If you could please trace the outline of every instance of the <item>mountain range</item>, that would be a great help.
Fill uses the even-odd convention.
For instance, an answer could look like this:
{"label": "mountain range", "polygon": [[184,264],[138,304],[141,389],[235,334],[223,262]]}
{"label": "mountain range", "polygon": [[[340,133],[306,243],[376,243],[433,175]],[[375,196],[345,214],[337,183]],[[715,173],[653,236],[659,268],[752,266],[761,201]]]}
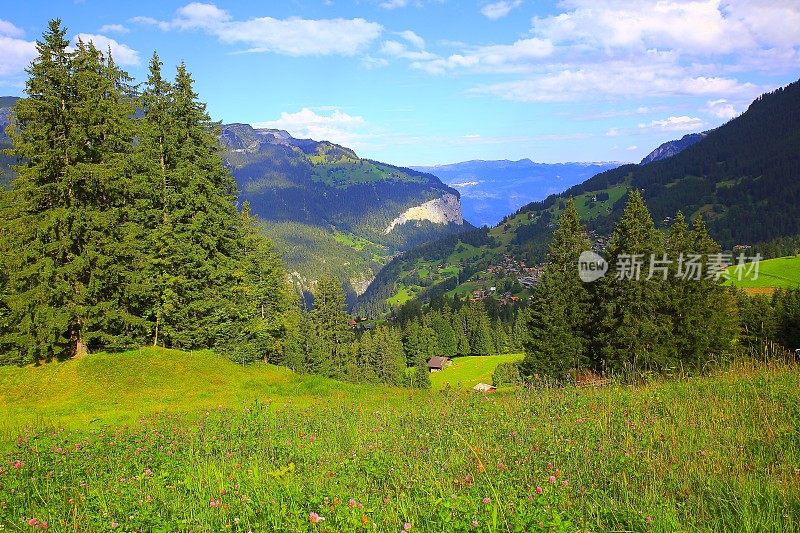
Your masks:
{"label": "mountain range", "polygon": [[[446,292],[462,294],[491,285],[498,285],[499,279],[487,269],[504,264],[500,271],[510,272],[544,261],[553,229],[568,197],[574,198],[583,221],[600,245],[621,215],[629,191],[635,188],[641,191],[658,227],[665,228],[679,209],[688,217],[702,214],[713,237],[729,250],[736,245],[750,245],[800,233],[800,85],[799,81],[757,98],[743,114],[720,127],[701,135],[682,139],[656,154],[650,163],[625,165],[602,172],[563,192],[524,206],[492,228],[430,243],[389,262],[358,302],[364,312],[378,313],[412,298],[427,299]],[[512,276],[505,280],[519,291],[518,276]]]}
{"label": "mountain range", "polygon": [[309,289],[322,273],[334,274],[348,284],[351,293],[358,294],[364,290],[376,272],[394,255],[442,236],[462,231],[466,224],[461,213],[460,194],[431,174],[361,158],[351,149],[326,141],[293,138],[286,130],[257,129],[245,124],[222,125],[221,139],[224,150],[223,156],[237,183],[240,202],[249,202],[252,211],[265,221],[268,234],[274,241],[299,287]]}
{"label": "mountain range", "polygon": [[411,166],[416,170],[432,174],[460,192],[464,217],[476,226],[492,226],[498,223],[503,217],[528,203],[541,200],[552,194],[561,192],[572,186],[580,183],[597,173],[619,166],[619,162],[583,163],[562,163],[554,164],[536,163],[527,158],[516,161],[502,160],[488,161],[476,160],[444,165],[428,166]]}

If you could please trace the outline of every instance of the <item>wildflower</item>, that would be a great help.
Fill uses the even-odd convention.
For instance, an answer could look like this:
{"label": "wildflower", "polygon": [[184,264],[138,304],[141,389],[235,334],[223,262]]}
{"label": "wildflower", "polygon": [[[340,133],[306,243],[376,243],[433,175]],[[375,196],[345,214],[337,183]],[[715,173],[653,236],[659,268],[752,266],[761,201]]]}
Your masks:
{"label": "wildflower", "polygon": [[386,496],[383,500],[384,504],[388,504],[387,505],[390,503],[390,499],[387,497]]}
{"label": "wildflower", "polygon": [[478,521],[476,520],[472,520],[471,524],[473,528],[477,528],[478,526]]}
{"label": "wildflower", "polygon": [[491,503],[491,499],[488,497],[484,497],[482,500],[482,501],[484,504],[488,504]]}
{"label": "wildflower", "polygon": [[309,440],[311,443],[315,442],[316,438],[316,437],[312,435],[312,436],[309,437]]}
{"label": "wildflower", "polygon": [[369,522],[369,518],[366,515],[362,515],[361,520],[362,525],[366,527]]}
{"label": "wildflower", "polygon": [[213,508],[216,508],[220,507],[221,503],[219,500],[213,499],[209,501],[209,506]]}
{"label": "wildflower", "polygon": [[413,525],[409,522],[405,522],[403,527],[403,531],[407,531],[411,530],[412,526]]}
{"label": "wildflower", "polygon": [[451,499],[456,499],[457,497],[455,493],[451,494]]}
{"label": "wildflower", "polygon": [[348,507],[351,508],[351,509],[356,507],[357,505],[357,503],[355,499],[351,498],[348,502]]}
{"label": "wildflower", "polygon": [[119,525],[116,521],[112,521],[110,526],[112,529],[116,529]]}
{"label": "wildflower", "polygon": [[147,476],[152,476],[153,473],[151,469],[148,468],[144,470],[144,475]]}
{"label": "wildflower", "polygon": [[651,516],[647,516],[645,520],[648,524],[652,523],[653,519]]}
{"label": "wildflower", "polygon": [[541,486],[537,486],[535,490],[536,494],[542,495],[541,494],[543,493],[543,490]]}
{"label": "wildflower", "polygon": [[568,486],[568,482],[567,480],[563,480],[561,483],[562,486],[564,487]]}
{"label": "wildflower", "polygon": [[552,463],[548,463],[547,466],[548,470],[553,470],[553,465]]}
{"label": "wildflower", "polygon": [[548,479],[548,482],[552,484],[555,484],[557,480],[555,475],[550,475]]}
{"label": "wildflower", "polygon": [[29,526],[36,527],[38,524],[39,523],[38,519],[34,518],[30,518],[27,522]]}
{"label": "wildflower", "polygon": [[17,460],[11,463],[11,465],[16,469],[21,469],[24,465],[25,463],[19,460]]}
{"label": "wildflower", "polygon": [[320,522],[325,520],[325,518],[320,516],[315,512],[311,512],[309,515],[309,520],[312,524],[316,524]]}

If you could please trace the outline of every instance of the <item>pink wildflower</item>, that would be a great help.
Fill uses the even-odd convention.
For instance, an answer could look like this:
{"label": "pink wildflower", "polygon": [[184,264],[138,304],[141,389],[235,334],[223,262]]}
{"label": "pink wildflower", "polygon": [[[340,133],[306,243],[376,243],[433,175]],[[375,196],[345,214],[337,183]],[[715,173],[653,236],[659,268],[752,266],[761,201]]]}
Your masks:
{"label": "pink wildflower", "polygon": [[405,522],[403,527],[403,531],[407,531],[411,530],[412,526],[413,525],[409,522]]}
{"label": "pink wildflower", "polygon": [[357,503],[355,499],[351,498],[348,502],[348,507],[351,508],[351,509],[356,507],[357,505]]}
{"label": "pink wildflower", "polygon": [[315,512],[311,512],[309,515],[309,521],[314,524],[316,524],[320,522],[325,520],[324,518],[320,516]]}
{"label": "pink wildflower", "polygon": [[15,469],[19,469],[23,467],[25,463],[19,460],[17,460],[11,463],[12,465]]}
{"label": "pink wildflower", "polygon": [[315,442],[316,438],[316,437],[312,435],[312,436],[309,437],[309,440],[311,443]]}
{"label": "pink wildflower", "polygon": [[555,484],[557,480],[556,477],[557,476],[552,475],[550,476],[549,476],[548,480],[551,484]]}
{"label": "pink wildflower", "polygon": [[478,521],[476,520],[472,520],[471,524],[473,528],[477,528],[478,526]]}
{"label": "pink wildflower", "polygon": [[561,483],[562,486],[564,487],[568,486],[568,480],[563,480]]}
{"label": "pink wildflower", "polygon": [[143,473],[144,473],[145,476],[152,476],[153,473],[151,469],[147,468],[148,469],[145,469]]}
{"label": "pink wildflower", "polygon": [[116,521],[112,521],[111,526],[112,529],[116,529],[119,525]]}
{"label": "pink wildflower", "polygon": [[652,523],[653,519],[651,516],[647,516],[645,520],[648,524]]}
{"label": "pink wildflower", "polygon": [[215,508],[220,507],[221,503],[219,500],[213,499],[211,501],[210,499],[209,505],[210,507]]}
{"label": "pink wildflower", "polygon": [[537,486],[535,490],[536,494],[542,495],[541,494],[543,493],[543,490],[541,486]]}
{"label": "pink wildflower", "polygon": [[37,526],[39,522],[37,518],[29,518],[27,522],[29,526],[35,527]]}
{"label": "pink wildflower", "polygon": [[482,501],[484,504],[488,504],[491,503],[491,499],[488,497],[484,497],[482,500]]}

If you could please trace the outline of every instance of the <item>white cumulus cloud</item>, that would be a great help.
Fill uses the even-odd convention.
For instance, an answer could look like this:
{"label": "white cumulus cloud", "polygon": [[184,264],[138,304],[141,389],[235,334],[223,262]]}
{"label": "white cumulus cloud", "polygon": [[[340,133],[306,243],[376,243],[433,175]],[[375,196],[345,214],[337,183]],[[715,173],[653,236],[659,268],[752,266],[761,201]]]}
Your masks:
{"label": "white cumulus cloud", "polygon": [[134,66],[140,64],[140,60],[139,53],[130,47],[104,35],[99,35],[80,33],[73,38],[73,45],[80,39],[85,43],[93,42],[94,46],[104,53],[110,48],[114,61],[118,64],[125,66]]}
{"label": "white cumulus cloud", "polygon": [[510,1],[506,0],[486,4],[480,11],[483,15],[491,20],[497,20],[506,16],[514,9],[518,7],[522,4],[522,0],[514,0]]}
{"label": "white cumulus cloud", "polygon": [[655,120],[646,124],[638,124],[639,130],[654,131],[675,131],[679,132],[697,130],[701,129],[706,125],[701,119],[696,117],[682,116],[671,116],[666,119],[660,120]]}
{"label": "white cumulus cloud", "polygon": [[725,99],[719,99],[715,100],[707,101],[706,110],[707,112],[718,118],[727,120],[735,117],[739,114],[731,103],[730,103]]}
{"label": "white cumulus cloud", "polygon": [[112,33],[126,34],[130,32],[130,29],[125,26],[121,24],[105,24],[98,29],[99,34]]}
{"label": "white cumulus cloud", "polygon": [[35,42],[24,40],[25,32],[14,24],[0,18],[0,76],[12,76],[23,73],[24,70],[37,55]]}
{"label": "white cumulus cloud", "polygon": [[320,141],[325,140],[352,147],[355,141],[364,136],[363,130],[366,126],[366,122],[363,117],[349,115],[336,108],[328,109],[330,114],[319,114],[310,108],[304,108],[294,113],[282,112],[279,119],[254,124],[254,127],[286,130],[293,136],[297,138],[309,138]]}
{"label": "white cumulus cloud", "polygon": [[236,20],[226,11],[213,4],[194,2],[177,9],[175,18],[167,22],[147,17],[137,17],[131,20],[138,23],[155,26],[164,31],[175,29],[203,31],[228,44],[242,44],[248,52],[272,52],[294,56],[325,55],[353,55],[363,50],[381,35],[382,25],[361,18],[307,19],[294,17],[283,19],[261,17],[244,20]]}

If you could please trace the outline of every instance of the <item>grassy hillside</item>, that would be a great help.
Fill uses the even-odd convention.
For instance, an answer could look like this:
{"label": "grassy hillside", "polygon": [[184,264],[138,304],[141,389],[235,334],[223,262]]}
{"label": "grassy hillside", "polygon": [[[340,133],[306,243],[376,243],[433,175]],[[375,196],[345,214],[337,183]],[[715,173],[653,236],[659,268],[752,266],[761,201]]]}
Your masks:
{"label": "grassy hillside", "polygon": [[407,522],[412,531],[793,531],[800,528],[800,436],[800,385],[796,368],[740,368],[710,377],[632,387],[522,391],[484,396],[465,391],[413,391],[344,385],[327,380],[309,379],[267,366],[238,367],[210,353],[190,354],[145,350],[121,355],[91,355],[80,360],[34,368],[0,368],[0,417],[17,430],[4,433],[0,471],[0,524],[11,531],[29,531],[44,521],[52,531],[226,531],[400,531]]}
{"label": "grassy hillside", "polygon": [[461,357],[453,359],[453,364],[441,371],[431,374],[432,389],[439,390],[449,387],[459,390],[471,390],[473,386],[479,383],[492,384],[492,375],[497,365],[507,362],[516,362],[522,360],[523,354],[510,354],[506,355]]}
{"label": "grassy hillside", "polygon": [[267,365],[241,366],[208,351],[190,353],[156,348],[149,348],[120,354],[95,354],[80,359],[21,368],[0,365],[0,434],[7,436],[25,425],[39,426],[43,424],[73,427],[103,426],[134,423],[139,417],[162,413],[196,414],[206,410],[222,407],[238,407],[256,400],[308,405],[324,399],[363,398],[369,395],[394,395],[391,389],[372,387],[358,387],[315,376],[299,376],[284,368]]}
{"label": "grassy hillside", "polygon": [[752,265],[746,264],[742,273],[747,273],[739,281],[735,266],[729,268],[728,273],[731,277],[727,284],[746,289],[753,288],[800,288],[800,255],[760,261],[757,278],[753,279],[755,273],[748,273]]}

